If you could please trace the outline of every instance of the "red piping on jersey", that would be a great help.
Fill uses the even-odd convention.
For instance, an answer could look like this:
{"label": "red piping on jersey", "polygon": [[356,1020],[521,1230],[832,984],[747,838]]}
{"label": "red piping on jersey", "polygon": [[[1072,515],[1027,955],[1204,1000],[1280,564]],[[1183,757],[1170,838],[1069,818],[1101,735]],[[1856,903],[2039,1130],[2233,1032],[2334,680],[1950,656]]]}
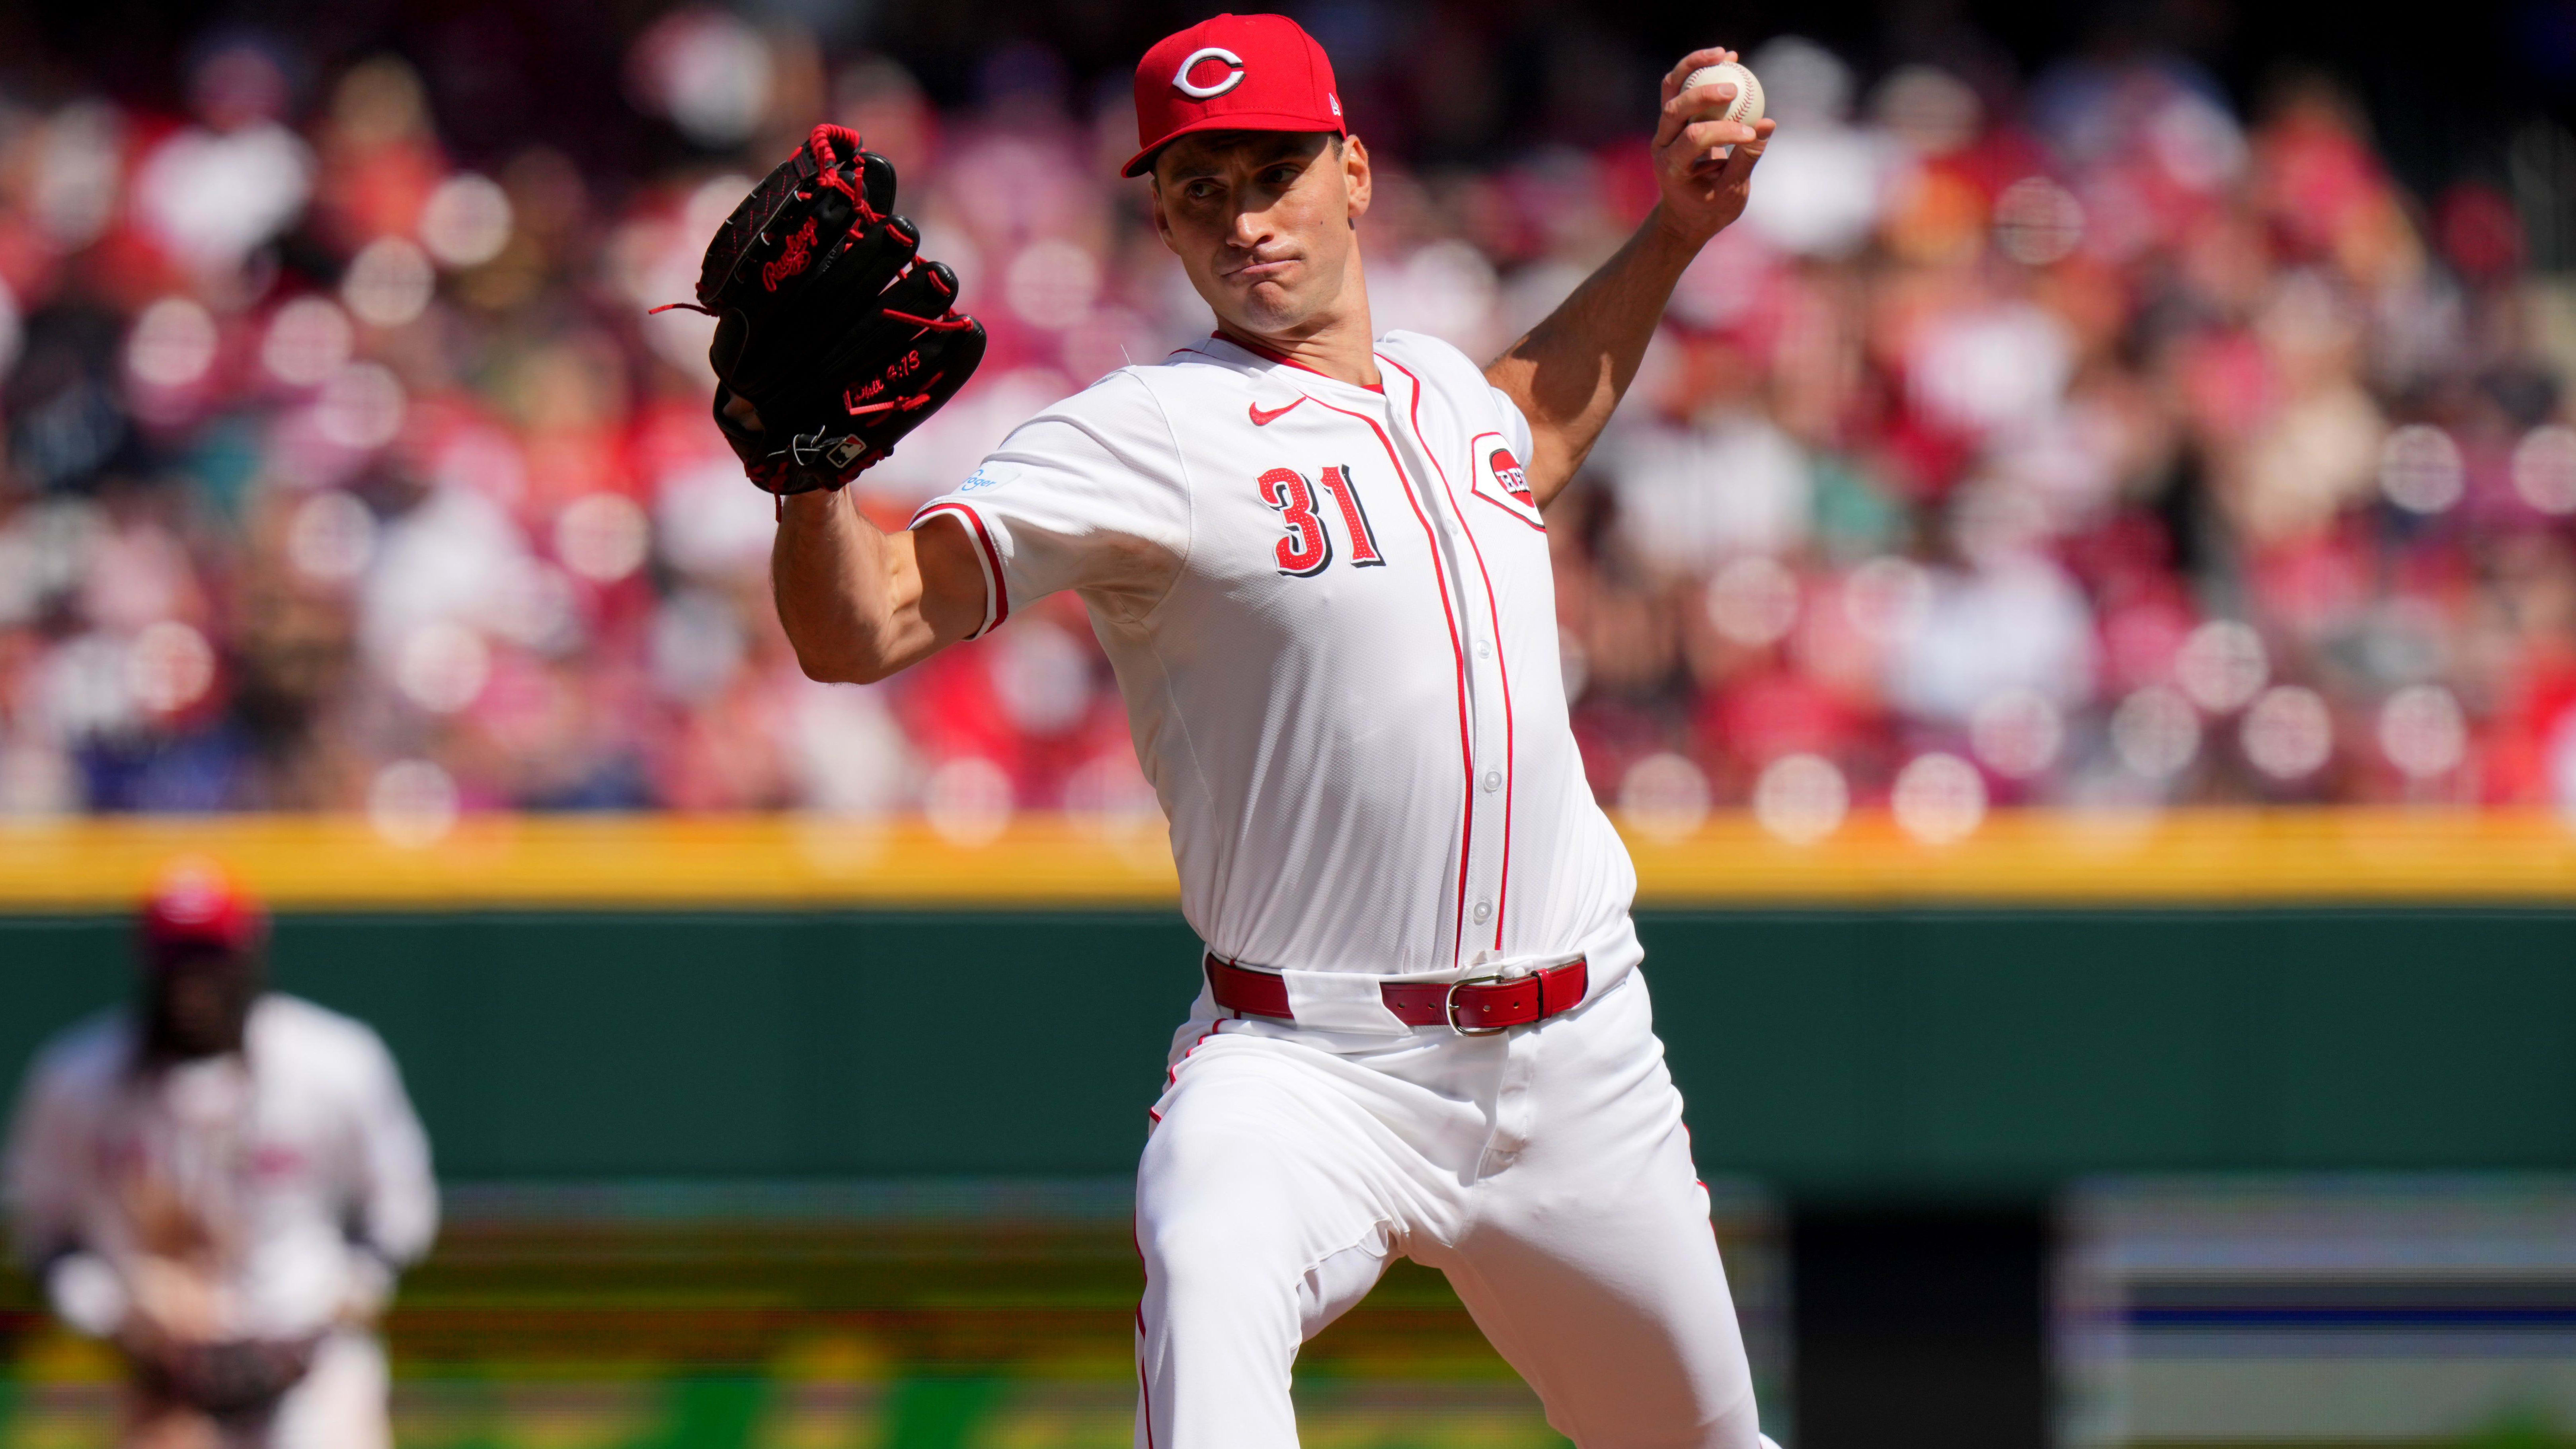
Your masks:
{"label": "red piping on jersey", "polygon": [[1319,405],[1355,418],[1367,424],[1379,440],[1405,489],[1407,499],[1424,531],[1457,663],[1457,692],[1465,784],[1456,921],[1453,926],[1453,966],[1462,954],[1469,861],[1473,851],[1472,823],[1476,789],[1468,701],[1468,665],[1456,615],[1446,585],[1443,558],[1436,535],[1387,434],[1373,418],[1316,398]]}
{"label": "red piping on jersey", "polygon": [[[1493,924],[1496,951],[1501,949],[1509,882],[1509,855],[1516,777],[1516,747],[1514,720],[1508,684],[1509,673],[1499,622],[1497,598],[1472,529],[1436,456],[1419,429],[1418,413],[1422,381],[1402,365],[1380,355],[1379,360],[1405,374],[1414,386],[1409,420],[1418,442],[1440,476],[1443,487],[1474,554],[1487,596],[1506,722],[1505,793],[1501,868]],[[1471,797],[1477,785],[1471,770],[1469,785]]]}
{"label": "red piping on jersey", "polygon": [[[1296,368],[1329,379],[1331,375],[1265,345],[1234,336],[1220,329],[1211,333],[1212,338],[1226,341],[1271,362]],[[1381,383],[1352,384],[1383,395],[1384,389]]]}
{"label": "red piping on jersey", "polygon": [[992,616],[990,624],[981,627],[966,637],[977,638],[996,629],[1008,618],[1009,603],[1001,560],[983,521],[970,505],[951,500],[929,505],[916,514],[908,526],[917,528],[924,519],[943,511],[954,511],[967,521],[989,569]]}

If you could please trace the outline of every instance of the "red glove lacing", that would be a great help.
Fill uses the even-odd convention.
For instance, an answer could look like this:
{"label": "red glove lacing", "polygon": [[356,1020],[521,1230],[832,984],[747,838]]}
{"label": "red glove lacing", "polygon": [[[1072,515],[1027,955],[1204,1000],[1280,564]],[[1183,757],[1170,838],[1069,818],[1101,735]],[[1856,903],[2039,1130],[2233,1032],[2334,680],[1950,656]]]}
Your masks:
{"label": "red glove lacing", "polygon": [[855,182],[840,173],[841,158],[834,150],[835,142],[845,148],[848,157],[854,162],[862,152],[862,139],[855,130],[832,123],[824,123],[814,126],[805,145],[816,157],[819,169],[818,182],[841,192],[852,201],[862,223],[872,223],[880,219]]}

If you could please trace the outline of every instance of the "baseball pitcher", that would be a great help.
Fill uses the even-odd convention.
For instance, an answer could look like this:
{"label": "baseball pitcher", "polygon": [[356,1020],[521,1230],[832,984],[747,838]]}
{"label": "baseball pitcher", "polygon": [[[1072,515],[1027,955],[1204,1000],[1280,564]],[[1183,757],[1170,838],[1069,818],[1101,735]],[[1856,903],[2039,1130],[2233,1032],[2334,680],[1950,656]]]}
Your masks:
{"label": "baseball pitcher", "polygon": [[265,922],[257,905],[209,862],[175,866],[148,900],[141,917],[142,987],[138,1007],[76,1025],[42,1050],[25,1081],[8,1145],[4,1181],[16,1249],[64,1323],[115,1345],[129,1370],[119,1442],[126,1449],[390,1449],[385,1357],[369,1326],[390,1295],[396,1271],[428,1248],[437,1216],[427,1145],[384,1044],[364,1025],[292,997],[261,990]]}
{"label": "baseball pitcher", "polygon": [[1361,246],[1374,177],[1320,46],[1285,17],[1220,15],[1149,50],[1134,77],[1140,148],[1123,174],[1145,179],[1158,232],[1214,315],[1212,334],[1155,365],[1125,367],[1031,420],[902,533],[880,533],[839,490],[972,371],[982,332],[952,309],[954,277],[914,256],[888,168],[831,127],[763,185],[712,248],[698,302],[717,316],[718,418],[757,481],[783,498],[774,554],[775,601],[805,670],[818,680],[875,681],[1066,589],[1082,598],[1124,693],[1140,760],[1169,818],[1186,915],[1205,942],[1204,988],[1177,1039],[1138,1178],[1140,1449],[1271,1449],[1296,1443],[1289,1384],[1298,1346],[1359,1300],[1398,1254],[1442,1269],[1494,1344],[1539,1392],[1551,1423],[1586,1449],[1760,1444],[1744,1349],[1639,965],[1630,857],[1588,790],[1562,691],[1545,515],[1621,399],[1680,272],[1740,210],[1771,124],[1725,120],[1735,87],[1683,81],[1731,52],[1697,51],[1666,77],[1652,150],[1661,201],[1625,245],[1530,334],[1485,367],[1429,336],[1373,333]]}

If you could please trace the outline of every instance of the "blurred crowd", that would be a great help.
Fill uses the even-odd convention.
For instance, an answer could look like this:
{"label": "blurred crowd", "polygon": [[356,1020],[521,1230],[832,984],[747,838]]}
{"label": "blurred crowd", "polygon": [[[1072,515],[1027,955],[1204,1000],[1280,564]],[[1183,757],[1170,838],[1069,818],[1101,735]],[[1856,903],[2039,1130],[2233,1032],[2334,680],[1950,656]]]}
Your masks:
{"label": "blurred crowd", "polygon": [[[975,384],[859,486],[883,524],[954,482],[1022,416],[1128,361],[1153,361],[1209,324],[1116,165],[1133,141],[1123,76],[1085,97],[1045,51],[1006,45],[986,62],[974,105],[939,108],[894,58],[825,52],[791,26],[684,8],[643,30],[623,60],[633,121],[678,136],[671,165],[611,176],[539,136],[467,166],[442,143],[424,76],[391,53],[323,73],[274,35],[202,47],[172,114],[85,94],[0,95],[0,813],[356,809],[423,838],[480,809],[916,809],[969,834],[1026,809],[1151,813],[1114,686],[1075,601],[1057,600],[882,687],[824,687],[801,678],[766,598],[771,502],[748,486],[707,419],[706,319],[647,308],[688,298],[714,224],[818,116],[847,122],[896,162],[927,253],[955,266],[994,346]],[[2576,444],[2562,386],[2576,365],[2576,280],[2534,267],[2526,218],[2576,199],[2460,181],[2429,197],[2397,186],[2347,96],[2295,79],[2244,107],[2180,60],[2068,58],[2023,79],[1914,64],[1871,76],[1794,37],[1752,54],[1780,124],[1748,212],[1686,276],[1622,416],[1550,519],[1570,697],[1596,790],[1651,830],[1742,805],[1794,840],[1877,803],[1932,839],[1971,830],[1987,805],[2256,801],[2576,804]],[[1481,157],[1443,138],[1440,119],[1485,103],[1429,40],[1350,23],[1346,4],[1317,19],[1381,175],[1363,235],[1377,326],[1428,331],[1488,357],[1566,294],[1652,202],[1642,131],[1655,69],[1569,50],[1543,86],[1547,138]]]}

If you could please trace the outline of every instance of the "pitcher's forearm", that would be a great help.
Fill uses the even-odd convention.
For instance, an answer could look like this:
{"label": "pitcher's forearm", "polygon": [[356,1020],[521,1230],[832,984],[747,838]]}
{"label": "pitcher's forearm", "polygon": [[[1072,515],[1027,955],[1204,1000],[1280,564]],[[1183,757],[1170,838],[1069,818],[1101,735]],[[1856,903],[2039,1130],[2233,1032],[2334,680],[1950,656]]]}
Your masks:
{"label": "pitcher's forearm", "polygon": [[843,491],[817,491],[788,496],[773,548],[773,588],[780,619],[804,671],[812,678],[836,682],[873,682],[905,664],[901,627],[919,593],[910,552],[868,521]]}
{"label": "pitcher's forearm", "polygon": [[1513,398],[1533,427],[1533,455],[1527,469],[1541,503],[1558,492],[1579,468],[1630,385],[1678,279],[1705,242],[1678,229],[1659,205],[1622,247],[1542,321],[1487,369],[1488,380]]}

